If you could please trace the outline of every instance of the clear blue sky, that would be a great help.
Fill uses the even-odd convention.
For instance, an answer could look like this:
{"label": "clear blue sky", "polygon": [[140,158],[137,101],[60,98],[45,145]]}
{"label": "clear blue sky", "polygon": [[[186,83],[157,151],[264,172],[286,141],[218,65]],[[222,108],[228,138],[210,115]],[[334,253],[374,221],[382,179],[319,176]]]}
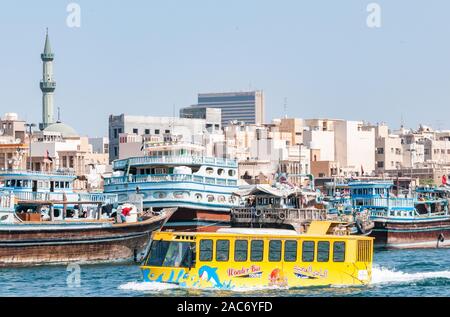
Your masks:
{"label": "clear blue sky", "polygon": [[398,128],[402,115],[406,126],[416,127],[421,122],[441,128],[450,128],[450,1],[379,0],[382,10],[382,26],[379,30],[366,27],[366,5],[372,1],[350,0],[269,1],[259,0],[179,0],[149,1],[77,0],[81,7],[81,28],[67,28],[66,23],[66,5],[72,1],[53,0],[29,1],[3,1],[0,5],[0,97],[0,112],[18,112],[22,118],[38,123],[41,119],[41,94],[39,87],[42,69],[40,58],[44,43],[45,28],[49,27],[52,46],[56,55],[55,72],[57,83],[55,102],[61,108],[63,120],[73,126],[80,134],[96,136],[107,135],[108,114],[173,115],[174,104],[178,115],[178,108],[196,103],[196,93],[253,89],[264,89],[266,96],[266,120],[284,115],[284,98],[288,100],[287,115],[304,118],[331,117],[389,123],[392,128]]}

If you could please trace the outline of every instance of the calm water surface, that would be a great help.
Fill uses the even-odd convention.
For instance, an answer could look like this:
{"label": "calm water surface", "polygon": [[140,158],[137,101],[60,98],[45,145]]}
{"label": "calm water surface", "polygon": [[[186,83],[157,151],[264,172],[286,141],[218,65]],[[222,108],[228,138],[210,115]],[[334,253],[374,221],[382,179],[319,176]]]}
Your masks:
{"label": "calm water surface", "polygon": [[141,282],[141,274],[137,265],[107,265],[81,266],[81,273],[79,283],[77,288],[77,281],[66,267],[44,267],[0,270],[0,296],[147,296],[295,296],[443,296],[450,296],[450,249],[430,250],[376,251],[374,259],[373,284],[363,287],[325,287],[282,289],[260,289],[233,291],[195,290],[183,289],[170,285]]}

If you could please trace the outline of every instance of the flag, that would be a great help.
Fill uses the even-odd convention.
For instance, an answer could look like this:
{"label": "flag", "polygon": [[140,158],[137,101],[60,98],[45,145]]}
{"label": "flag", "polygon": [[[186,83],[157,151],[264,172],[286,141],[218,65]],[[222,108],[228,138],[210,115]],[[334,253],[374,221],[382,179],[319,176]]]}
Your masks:
{"label": "flag", "polygon": [[48,161],[53,162],[53,159],[51,158],[48,150],[46,150],[46,154],[45,159],[50,160]]}
{"label": "flag", "polygon": [[143,137],[142,139],[142,143],[140,151],[143,151],[144,149],[145,141]]}
{"label": "flag", "polygon": [[445,185],[447,184],[447,177],[448,176],[444,175],[442,177],[442,184]]}
{"label": "flag", "polygon": [[364,173],[364,169],[362,165],[361,166],[361,174],[363,177]]}

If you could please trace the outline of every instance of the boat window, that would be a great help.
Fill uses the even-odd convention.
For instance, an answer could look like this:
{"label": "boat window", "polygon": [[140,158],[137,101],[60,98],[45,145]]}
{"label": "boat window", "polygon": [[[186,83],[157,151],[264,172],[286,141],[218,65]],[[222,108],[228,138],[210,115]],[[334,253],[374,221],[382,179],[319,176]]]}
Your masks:
{"label": "boat window", "polygon": [[186,242],[166,241],[153,241],[152,244],[148,262],[147,265],[149,266],[172,267],[191,267],[192,265],[193,257],[188,256],[194,247],[195,243]]}
{"label": "boat window", "polygon": [[302,261],[305,262],[313,262],[314,260],[314,254],[315,242],[311,241],[304,241],[302,245]]}
{"label": "boat window", "polygon": [[210,175],[214,173],[214,169],[210,167],[209,167],[207,168],[206,169],[206,173]]}
{"label": "boat window", "polygon": [[214,202],[215,199],[213,195],[208,195],[207,198],[208,202]]}
{"label": "boat window", "polygon": [[202,195],[197,193],[196,195],[195,193],[195,197],[197,200],[201,200],[202,199]]}
{"label": "boat window", "polygon": [[344,262],[345,260],[345,242],[334,242],[333,245],[333,261],[336,262]]}
{"label": "boat window", "polygon": [[164,192],[155,192],[153,195],[153,197],[159,199],[163,199],[167,197],[167,194]]}
{"label": "boat window", "polygon": [[248,241],[246,240],[237,240],[235,241],[234,254],[234,261],[237,262],[243,262],[247,261],[248,253]]}
{"label": "boat window", "polygon": [[218,199],[219,202],[225,202],[226,198],[225,200],[225,196],[219,196]]}
{"label": "boat window", "polygon": [[236,171],[231,169],[228,171],[228,175],[231,177],[232,177],[236,175]]}
{"label": "boat window", "polygon": [[321,241],[319,242],[318,243],[318,252],[317,261],[320,262],[328,262],[329,260],[330,243],[327,241]]}
{"label": "boat window", "polygon": [[289,262],[295,262],[297,259],[297,241],[293,240],[287,240],[289,241],[285,241],[284,260],[284,261]]}
{"label": "boat window", "polygon": [[219,262],[227,262],[229,259],[229,255],[230,241],[228,240],[217,240],[216,245],[216,261]]}
{"label": "boat window", "polygon": [[150,266],[162,266],[165,256],[169,247],[170,243],[169,241],[158,241],[156,240],[152,242],[147,265]]}
{"label": "boat window", "polygon": [[261,262],[263,259],[264,245],[264,241],[260,240],[254,240],[252,241],[251,242],[251,261],[254,262]]}
{"label": "boat window", "polygon": [[271,240],[269,243],[269,261],[272,262],[279,262],[281,259],[281,254],[282,244],[281,240]]}
{"label": "boat window", "polygon": [[220,168],[219,170],[218,168],[218,175],[221,176],[225,174],[225,170]]}
{"label": "boat window", "polygon": [[213,241],[211,240],[201,240],[200,243],[200,261],[207,262],[212,261],[213,255]]}
{"label": "boat window", "polygon": [[15,186],[16,182],[15,180],[11,180],[11,186],[13,187],[17,186],[16,185]]}

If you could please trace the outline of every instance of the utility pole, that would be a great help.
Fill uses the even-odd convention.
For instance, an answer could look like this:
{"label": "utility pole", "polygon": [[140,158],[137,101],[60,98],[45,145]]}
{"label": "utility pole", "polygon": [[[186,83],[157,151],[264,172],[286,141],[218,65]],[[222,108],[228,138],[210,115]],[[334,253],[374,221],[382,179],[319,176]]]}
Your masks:
{"label": "utility pole", "polygon": [[26,122],[25,127],[28,128],[29,148],[29,170],[32,171],[32,159],[31,152],[32,134],[32,128],[37,126],[33,123],[27,123]]}

